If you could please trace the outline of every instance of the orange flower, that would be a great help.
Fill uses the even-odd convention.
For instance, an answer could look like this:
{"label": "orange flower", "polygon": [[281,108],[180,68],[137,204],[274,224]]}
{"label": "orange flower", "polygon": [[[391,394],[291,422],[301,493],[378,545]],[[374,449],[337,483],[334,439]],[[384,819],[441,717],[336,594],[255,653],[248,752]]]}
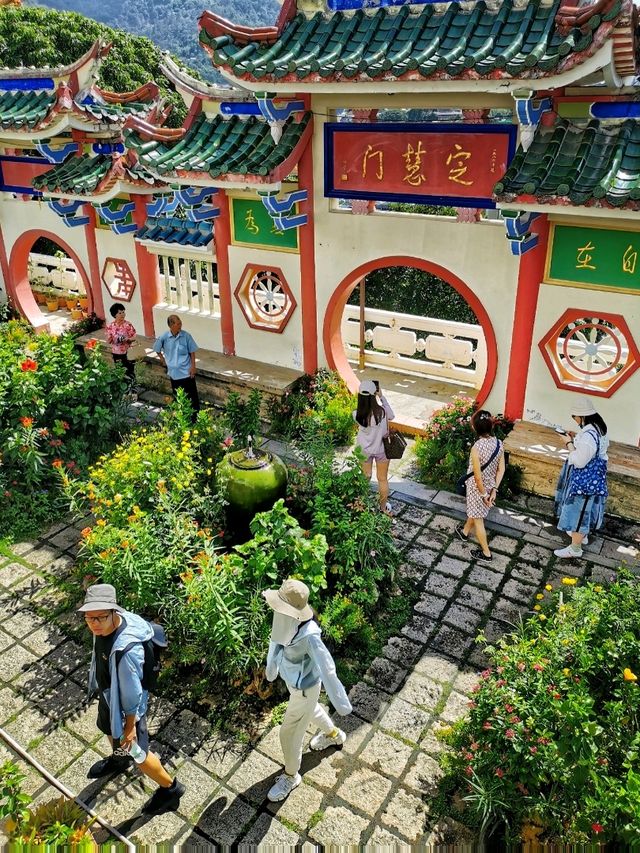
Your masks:
{"label": "orange flower", "polygon": [[52,461],[52,466],[58,469],[62,467],[63,463],[61,459],[56,459]]}
{"label": "orange flower", "polygon": [[97,346],[98,342],[97,339],[90,339],[90,340],[86,342],[85,347],[87,349],[93,349]]}
{"label": "orange flower", "polygon": [[26,358],[21,364],[20,367],[23,372],[34,372],[38,370],[38,365],[36,361],[30,358]]}
{"label": "orange flower", "polygon": [[86,539],[87,538],[91,535],[91,528],[87,526],[81,532],[81,536]]}
{"label": "orange flower", "polygon": [[33,423],[33,419],[29,417],[24,416],[19,419],[23,427],[27,428],[31,427]]}
{"label": "orange flower", "polygon": [[629,668],[625,668],[623,672],[623,676],[625,681],[632,682],[637,682],[638,678],[633,671]]}

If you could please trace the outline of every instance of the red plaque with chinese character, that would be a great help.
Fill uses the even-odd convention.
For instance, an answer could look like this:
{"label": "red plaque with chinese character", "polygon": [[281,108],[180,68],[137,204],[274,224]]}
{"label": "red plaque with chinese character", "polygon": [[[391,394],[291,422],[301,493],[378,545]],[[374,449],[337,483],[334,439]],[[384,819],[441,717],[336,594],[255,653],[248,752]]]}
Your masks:
{"label": "red plaque with chinese character", "polygon": [[487,125],[416,123],[358,124],[333,123],[325,125],[325,195],[331,197],[461,205],[467,207],[493,207],[492,188],[506,170],[515,149],[516,129],[514,125]]}

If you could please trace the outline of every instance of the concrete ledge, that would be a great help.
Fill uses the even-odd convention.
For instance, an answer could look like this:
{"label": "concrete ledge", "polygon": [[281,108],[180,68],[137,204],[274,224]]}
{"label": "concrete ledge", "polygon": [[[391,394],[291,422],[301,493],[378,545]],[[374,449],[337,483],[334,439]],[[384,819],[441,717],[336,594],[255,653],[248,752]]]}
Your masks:
{"label": "concrete ledge", "polygon": [[[300,371],[235,356],[230,356],[204,349],[199,349],[196,356],[197,379],[199,394],[202,399],[220,408],[225,405],[229,391],[236,391],[244,400],[255,387],[262,395],[261,418],[268,423],[271,419],[273,402],[280,399],[298,378],[303,375]],[[138,335],[136,340],[145,347],[147,354],[141,361],[151,376],[153,388],[167,394],[171,393],[170,382],[157,356],[152,350],[154,339]],[[96,339],[105,358],[110,360],[110,349],[103,329],[91,334],[77,338],[77,345],[84,348],[88,340]]]}
{"label": "concrete ledge", "polygon": [[[561,437],[553,429],[528,422],[519,422],[505,440],[505,449],[510,453],[510,461],[521,466],[524,471],[523,489],[540,495],[553,496],[561,467],[567,454]],[[640,521],[640,449],[620,442],[611,442],[609,449],[608,478],[609,497],[607,503],[607,513]]]}

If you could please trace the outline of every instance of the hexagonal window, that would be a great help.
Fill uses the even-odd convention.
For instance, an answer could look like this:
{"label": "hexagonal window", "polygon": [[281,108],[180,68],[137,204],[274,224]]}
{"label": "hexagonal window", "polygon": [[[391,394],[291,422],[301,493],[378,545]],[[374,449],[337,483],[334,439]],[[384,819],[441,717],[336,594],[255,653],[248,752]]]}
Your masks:
{"label": "hexagonal window", "polygon": [[600,313],[596,315],[579,309],[567,309],[539,343],[539,347],[557,387],[565,390],[586,392],[603,397],[611,397],[640,365],[640,354],[626,321],[621,315]]}
{"label": "hexagonal window", "polygon": [[102,279],[111,297],[126,302],[130,301],[136,287],[136,281],[126,261],[122,259],[111,258],[107,258],[104,265],[102,273]]}
{"label": "hexagonal window", "polygon": [[279,333],[283,331],[296,307],[296,301],[281,269],[273,267],[267,268],[247,264],[235,292],[235,296],[250,327]]}

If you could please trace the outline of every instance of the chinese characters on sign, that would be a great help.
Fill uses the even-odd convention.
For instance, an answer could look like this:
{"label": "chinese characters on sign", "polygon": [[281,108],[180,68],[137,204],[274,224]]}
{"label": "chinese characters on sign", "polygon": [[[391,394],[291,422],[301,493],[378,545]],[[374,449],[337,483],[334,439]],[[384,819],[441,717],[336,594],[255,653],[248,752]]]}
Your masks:
{"label": "chinese characters on sign", "polygon": [[554,223],[552,227],[552,232],[548,250],[546,279],[549,283],[582,285],[601,288],[626,290],[640,293],[640,269],[637,264],[640,245],[640,232],[627,231],[614,228],[577,226]]}
{"label": "chinese characters on sign", "polygon": [[298,250],[298,228],[293,228],[285,231],[278,229],[260,199],[255,197],[247,198],[232,198],[230,199],[231,207],[232,243],[236,245],[255,246],[290,252]]}
{"label": "chinese characters on sign", "polygon": [[407,124],[384,123],[349,125],[341,123],[325,125],[326,147],[325,195],[333,197],[386,200],[435,201],[453,203],[464,199],[464,206],[493,207],[491,198],[493,186],[506,169],[513,150],[513,128],[506,126]]}

